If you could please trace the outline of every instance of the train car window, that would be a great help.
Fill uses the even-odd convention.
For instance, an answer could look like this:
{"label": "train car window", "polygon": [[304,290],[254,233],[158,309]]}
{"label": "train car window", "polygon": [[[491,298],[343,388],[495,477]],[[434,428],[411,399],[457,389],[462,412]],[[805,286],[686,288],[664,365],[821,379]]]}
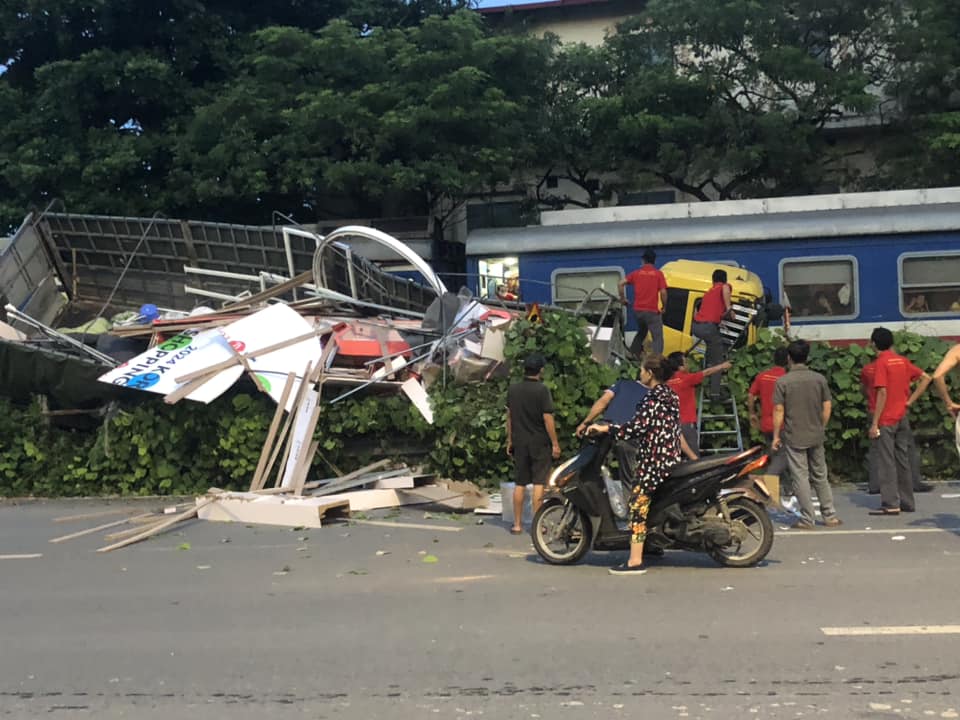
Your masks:
{"label": "train car window", "polygon": [[570,309],[577,309],[584,300],[588,300],[587,311],[591,313],[602,312],[610,297],[617,298],[618,284],[625,276],[622,267],[593,267],[595,268],[559,269],[553,271],[551,279],[551,291],[553,304]]}
{"label": "train car window", "polygon": [[960,253],[938,252],[937,254],[907,253],[900,256],[899,261],[900,311],[905,316],[911,316],[946,313],[960,313]]}
{"label": "train car window", "polygon": [[687,311],[687,306],[690,294],[689,290],[678,288],[668,288],[667,293],[667,301],[663,316],[663,322],[666,326],[681,332],[685,330],[685,322]]}
{"label": "train car window", "polygon": [[792,317],[798,320],[809,319],[850,319],[859,315],[859,284],[856,258],[849,256],[833,257],[814,257],[785,259],[780,262],[780,280],[783,304],[791,309]]}

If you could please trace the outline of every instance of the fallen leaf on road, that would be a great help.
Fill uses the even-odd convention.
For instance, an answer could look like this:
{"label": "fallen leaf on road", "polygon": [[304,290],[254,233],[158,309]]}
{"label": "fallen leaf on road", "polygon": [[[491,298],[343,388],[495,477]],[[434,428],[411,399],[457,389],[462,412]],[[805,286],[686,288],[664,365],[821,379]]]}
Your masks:
{"label": "fallen leaf on road", "polygon": [[434,555],[425,555],[422,559],[422,563],[434,564],[438,562],[438,557]]}
{"label": "fallen leaf on road", "polygon": [[189,542],[185,542],[178,545],[176,549],[179,551],[188,551],[191,549],[191,545]]}

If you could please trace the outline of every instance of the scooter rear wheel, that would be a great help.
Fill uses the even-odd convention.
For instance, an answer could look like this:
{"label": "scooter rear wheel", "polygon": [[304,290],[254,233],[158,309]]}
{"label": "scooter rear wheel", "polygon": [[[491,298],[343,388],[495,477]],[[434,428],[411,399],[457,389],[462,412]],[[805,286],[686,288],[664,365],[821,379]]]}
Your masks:
{"label": "scooter rear wheel", "polygon": [[548,563],[559,565],[573,564],[582,559],[591,546],[592,534],[589,521],[579,510],[569,503],[553,502],[542,505],[534,517],[531,534],[534,546],[539,555]]}
{"label": "scooter rear wheel", "polygon": [[749,498],[740,497],[729,502],[728,507],[733,524],[739,523],[746,536],[742,543],[733,543],[727,546],[714,548],[709,551],[710,556],[721,565],[728,567],[752,567],[761,562],[767,555],[772,547],[774,536],[773,524],[766,509]]}

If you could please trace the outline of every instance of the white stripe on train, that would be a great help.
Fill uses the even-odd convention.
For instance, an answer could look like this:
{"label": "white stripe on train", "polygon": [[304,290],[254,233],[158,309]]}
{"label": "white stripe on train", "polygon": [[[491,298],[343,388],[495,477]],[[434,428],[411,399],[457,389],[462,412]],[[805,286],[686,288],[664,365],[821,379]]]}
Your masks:
{"label": "white stripe on train", "polygon": [[843,342],[868,341],[872,330],[879,326],[885,327],[894,332],[904,330],[922,335],[954,339],[960,338],[960,319],[948,319],[938,320],[927,319],[919,320],[892,322],[879,321],[873,322],[817,324],[795,323],[791,325],[791,337],[801,338],[810,341],[826,341]]}

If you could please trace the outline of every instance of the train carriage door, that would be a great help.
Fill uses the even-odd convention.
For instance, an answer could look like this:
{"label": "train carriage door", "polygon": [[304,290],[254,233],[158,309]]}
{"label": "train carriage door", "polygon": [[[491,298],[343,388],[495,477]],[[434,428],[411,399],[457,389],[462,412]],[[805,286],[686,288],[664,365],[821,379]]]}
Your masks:
{"label": "train carriage door", "polygon": [[521,291],[519,275],[519,261],[517,256],[507,257],[480,259],[478,263],[478,277],[477,297],[482,300],[493,301],[499,300],[504,301],[521,302]]}

